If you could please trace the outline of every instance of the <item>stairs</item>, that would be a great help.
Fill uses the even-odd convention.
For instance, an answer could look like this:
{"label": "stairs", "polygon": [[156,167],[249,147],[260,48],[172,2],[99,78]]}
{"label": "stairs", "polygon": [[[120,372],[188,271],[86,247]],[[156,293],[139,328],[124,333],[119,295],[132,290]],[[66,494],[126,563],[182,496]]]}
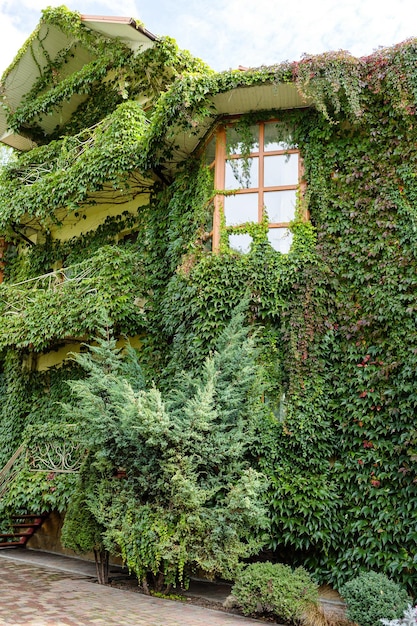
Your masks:
{"label": "stairs", "polygon": [[[26,513],[15,513],[6,517],[10,520],[9,529],[5,533],[0,532],[0,548],[24,547],[29,539],[43,523],[48,514],[40,513],[35,514],[24,512]],[[19,466],[24,458],[26,451],[26,445],[22,444],[15,452],[0,471],[0,500],[4,497],[10,485],[15,479],[18,473]]]}
{"label": "stairs", "polygon": [[24,514],[20,515],[14,515],[11,517],[12,521],[12,532],[8,533],[0,533],[0,548],[24,547],[28,540],[42,524],[46,516],[45,515],[31,514]]}

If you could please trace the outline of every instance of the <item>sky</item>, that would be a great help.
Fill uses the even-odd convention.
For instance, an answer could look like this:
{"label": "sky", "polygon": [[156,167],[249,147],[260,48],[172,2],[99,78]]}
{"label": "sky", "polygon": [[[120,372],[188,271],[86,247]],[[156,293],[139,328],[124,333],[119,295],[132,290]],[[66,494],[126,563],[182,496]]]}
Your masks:
{"label": "sky", "polygon": [[57,0],[0,0],[0,75],[11,62],[21,46],[37,25],[43,8],[65,4],[69,9],[91,15],[112,15],[132,17],[143,22],[148,30],[157,35],[168,35],[175,38],[180,48],[185,48],[218,71],[244,66],[251,67],[298,60],[305,54],[317,54],[332,50],[347,50],[356,56],[368,55],[380,47],[390,46],[417,35],[417,0],[318,0],[122,0]]}

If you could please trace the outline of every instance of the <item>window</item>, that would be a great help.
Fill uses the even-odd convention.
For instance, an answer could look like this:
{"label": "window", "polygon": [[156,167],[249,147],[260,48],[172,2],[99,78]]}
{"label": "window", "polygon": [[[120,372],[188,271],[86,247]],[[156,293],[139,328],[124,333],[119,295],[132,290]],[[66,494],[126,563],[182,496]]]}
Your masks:
{"label": "window", "polygon": [[[241,234],[237,227],[248,222],[259,223],[263,221],[265,210],[268,217],[268,238],[272,246],[280,252],[288,252],[291,244],[292,236],[288,228],[295,215],[296,197],[301,175],[301,166],[299,152],[288,136],[286,141],[277,140],[277,122],[262,122],[251,127],[252,141],[249,154],[242,155],[243,147],[239,134],[233,126],[223,126],[217,132],[214,156],[215,177],[214,187],[219,190],[237,190],[231,195],[217,195],[215,202],[215,210],[213,224],[213,250],[219,249],[221,216],[224,215],[224,222],[229,232],[229,246],[244,253],[250,249],[251,237],[243,228]],[[213,155],[213,143],[211,143],[210,157]]]}

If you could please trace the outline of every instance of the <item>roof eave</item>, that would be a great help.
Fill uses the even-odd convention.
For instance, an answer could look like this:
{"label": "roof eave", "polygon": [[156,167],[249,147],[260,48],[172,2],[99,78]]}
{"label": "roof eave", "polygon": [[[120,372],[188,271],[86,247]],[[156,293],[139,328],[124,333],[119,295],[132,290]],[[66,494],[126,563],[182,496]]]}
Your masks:
{"label": "roof eave", "polygon": [[218,123],[219,118],[232,117],[260,111],[275,111],[305,108],[311,107],[311,102],[306,100],[302,97],[294,83],[264,83],[259,85],[237,87],[228,91],[211,96],[210,100],[213,106],[213,115],[206,118],[205,122],[200,124],[197,131],[177,128],[173,133],[174,137],[173,142],[177,148],[174,152],[173,159],[173,168],[194,152],[210,131],[212,127]]}
{"label": "roof eave", "polygon": [[156,35],[153,34],[133,18],[122,17],[112,16],[102,16],[90,15],[82,14],[80,17],[82,22],[83,22],[87,25],[94,22],[106,24],[111,23],[115,23],[130,26],[135,30],[143,35],[148,39],[154,43],[157,39]]}
{"label": "roof eave", "polygon": [[[81,15],[81,20],[87,28],[102,34],[110,38],[119,39],[135,53],[145,50],[153,46],[157,38],[132,18]],[[28,50],[19,60],[6,80],[3,86],[4,91],[3,95],[11,102],[12,109],[16,110],[23,100],[25,95],[31,88],[34,83],[36,76],[31,66],[34,62],[31,51]],[[29,150],[34,146],[33,142],[18,134],[12,132],[8,127],[6,111],[0,107],[0,142],[19,150]],[[46,37],[42,41],[43,47],[48,48],[47,36],[48,36],[55,54],[61,47],[59,32],[64,37],[62,31],[55,28],[48,28]],[[46,118],[49,126],[54,126],[54,116]],[[88,54],[84,48],[84,55]],[[87,57],[84,62],[88,61]],[[48,130],[44,131],[48,134]]]}

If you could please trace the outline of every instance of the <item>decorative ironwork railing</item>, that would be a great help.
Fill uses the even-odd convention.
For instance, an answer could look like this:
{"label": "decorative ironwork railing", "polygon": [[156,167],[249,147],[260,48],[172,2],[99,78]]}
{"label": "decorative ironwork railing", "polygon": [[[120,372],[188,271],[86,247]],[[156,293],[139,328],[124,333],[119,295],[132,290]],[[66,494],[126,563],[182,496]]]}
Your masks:
{"label": "decorative ironwork railing", "polygon": [[21,444],[0,471],[0,499],[4,496],[9,486],[14,480],[23,466],[34,472],[73,473],[79,472],[86,453],[85,447],[76,441],[77,433],[77,426],[73,424],[60,424],[61,433],[57,434],[57,424],[49,430],[48,424],[44,424],[40,431],[31,426],[28,432],[29,436],[27,440]]}
{"label": "decorative ironwork railing", "polygon": [[26,451],[26,456],[30,471],[47,471],[57,473],[75,473],[79,471],[85,454],[85,449],[78,443],[52,440],[39,443]]}

